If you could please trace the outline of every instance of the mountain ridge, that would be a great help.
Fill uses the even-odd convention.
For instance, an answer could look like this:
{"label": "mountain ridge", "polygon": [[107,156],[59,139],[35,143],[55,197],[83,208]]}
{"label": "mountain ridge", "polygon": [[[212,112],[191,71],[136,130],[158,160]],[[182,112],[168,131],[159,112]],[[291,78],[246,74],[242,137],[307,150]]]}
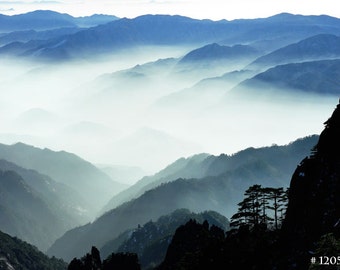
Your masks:
{"label": "mountain ridge", "polygon": [[[47,253],[69,261],[75,256],[80,256],[93,245],[100,247],[111,238],[112,239],[128,229],[132,229],[138,224],[144,224],[150,220],[154,220],[163,215],[168,214],[179,208],[186,208],[194,212],[200,212],[208,210],[216,211],[227,217],[233,213],[236,204],[241,198],[244,191],[252,184],[257,183],[267,186],[275,187],[284,185],[288,185],[289,178],[299,159],[315,145],[316,135],[297,142],[284,150],[276,145],[271,148],[274,154],[264,148],[261,159],[252,154],[252,148],[246,150],[226,168],[226,160],[230,157],[223,155],[217,162],[213,157],[203,158],[205,165],[201,163],[196,164],[197,168],[207,166],[206,171],[211,170],[209,174],[203,175],[199,178],[189,178],[190,174],[186,175],[187,179],[179,177],[162,182],[158,185],[147,190],[136,198],[132,199],[105,213],[93,222],[67,232],[53,244]],[[294,156],[288,164],[287,159],[290,154]],[[282,165],[283,159],[287,164]]]}
{"label": "mountain ridge", "polygon": [[340,59],[336,59],[332,60],[327,60],[311,61],[299,63],[290,63],[276,66],[258,74],[253,77],[242,82],[230,90],[226,95],[233,95],[250,93],[251,91],[256,92],[262,96],[266,94],[279,94],[292,92],[299,93],[306,93],[313,94],[338,96],[340,92],[339,86],[338,75],[340,72]]}
{"label": "mountain ridge", "polygon": [[319,34],[307,38],[295,43],[285,46],[270,53],[266,55],[260,57],[250,64],[247,68],[255,68],[259,67],[262,69],[264,69],[275,66],[289,63],[293,63],[317,60],[333,59],[340,56],[340,52],[339,48],[340,42],[340,37],[336,35],[324,34]]}
{"label": "mountain ridge", "polygon": [[[45,44],[30,51],[26,51],[26,55],[33,55],[49,59],[64,59],[76,57],[83,57],[87,53],[96,54],[100,52],[102,53],[138,45],[182,45],[186,44],[205,45],[208,43],[219,42],[225,44],[250,43],[269,38],[282,40],[295,42],[313,35],[325,33],[334,34],[340,34],[340,20],[335,18],[312,16],[291,15],[291,20],[281,22],[278,18],[274,16],[262,19],[253,19],[228,21],[224,20],[219,21],[203,20],[197,20],[182,16],[156,15],[144,15],[131,19],[124,18],[99,26],[93,27],[59,39],[47,41]],[[62,40],[66,40],[63,44],[59,44]]]}
{"label": "mountain ridge", "polygon": [[[100,251],[102,256],[106,257],[113,252],[130,252],[138,254],[142,269],[148,269],[153,266],[157,265],[164,259],[166,250],[171,238],[174,234],[177,227],[183,225],[191,219],[193,219],[202,224],[206,220],[210,223],[225,230],[229,229],[229,221],[223,216],[216,212],[210,211],[199,213],[193,213],[186,209],[178,209],[168,215],[159,217],[156,221],[150,221],[143,225],[136,228],[131,232],[125,232],[122,236],[118,236],[117,241],[109,242],[102,247]],[[114,248],[125,234],[130,235],[120,245],[117,250]]]}
{"label": "mountain ridge", "polygon": [[[149,189],[155,188],[158,185],[180,178],[201,178],[209,176],[216,176],[224,173],[229,170],[233,170],[247,163],[246,157],[248,160],[255,159],[268,159],[267,152],[270,152],[270,149],[274,149],[274,147],[264,147],[260,148],[248,148],[231,155],[222,154],[218,156],[215,156],[207,154],[200,154],[187,158],[180,158],[153,176],[144,177],[134,185],[118,194],[114,196],[102,210],[102,213],[118,206],[122,203],[142,194]],[[312,147],[315,141],[316,143],[316,136],[310,136],[296,141],[281,147],[277,145],[276,154],[278,156],[286,151],[289,153],[289,148],[293,149],[295,148],[307,153],[308,149],[300,148],[299,144],[303,145],[303,140],[310,142],[306,143]],[[289,166],[294,166],[299,159],[294,159],[294,161],[289,162]],[[278,162],[276,162],[276,166],[279,166]]]}
{"label": "mountain ridge", "polygon": [[91,16],[78,17],[74,17],[66,13],[60,13],[55,11],[49,10],[36,10],[29,12],[20,14],[12,15],[6,15],[0,14],[0,31],[5,32],[20,30],[49,30],[64,27],[90,27],[96,25],[106,23],[118,19],[118,17],[112,15],[108,15],[94,14]]}
{"label": "mountain ridge", "polygon": [[6,270],[20,269],[25,270],[39,270],[43,269],[50,270],[67,270],[67,264],[61,260],[54,258],[49,258],[35,247],[15,237],[12,237],[9,235],[0,231],[0,268]]}
{"label": "mountain ridge", "polygon": [[[42,149],[21,143],[17,143],[13,145],[0,144],[0,157],[27,169],[33,169],[49,176],[56,181],[69,186],[83,195],[83,197],[91,200],[90,203],[93,209],[86,209],[91,211],[91,215],[95,216],[95,208],[101,208],[104,203],[115,193],[121,191],[120,187],[125,188],[125,185],[113,182],[106,174],[87,161],[74,154],[63,151],[53,151],[47,148]],[[95,195],[97,194],[102,194],[99,196]]]}
{"label": "mountain ridge", "polygon": [[0,197],[0,207],[1,223],[0,221],[1,230],[14,236],[17,236],[37,246],[42,250],[46,250],[53,241],[61,235],[70,225],[68,227],[60,212],[51,209],[49,204],[41,197],[39,193],[28,185],[19,174],[13,171],[0,171],[1,192]]}

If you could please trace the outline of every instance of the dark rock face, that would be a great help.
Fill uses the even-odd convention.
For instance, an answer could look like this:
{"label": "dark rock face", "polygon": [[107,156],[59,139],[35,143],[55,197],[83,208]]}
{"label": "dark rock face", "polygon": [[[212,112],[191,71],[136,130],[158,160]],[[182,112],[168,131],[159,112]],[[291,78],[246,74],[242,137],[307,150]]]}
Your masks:
{"label": "dark rock face", "polygon": [[323,132],[321,133],[318,144],[316,148],[316,153],[318,157],[322,157],[327,158],[329,162],[339,162],[340,158],[340,104],[338,104],[330,119],[328,119],[325,123],[326,126]]}
{"label": "dark rock face", "polygon": [[318,143],[313,150],[312,155],[304,159],[298,167],[293,175],[290,186],[289,201],[286,218],[283,228],[283,233],[289,255],[288,255],[290,262],[289,268],[304,269],[308,268],[308,264],[315,248],[315,243],[319,240],[321,236],[327,233],[338,233],[340,221],[340,120],[340,103],[333,113],[330,119],[325,122],[325,129],[321,134]]}

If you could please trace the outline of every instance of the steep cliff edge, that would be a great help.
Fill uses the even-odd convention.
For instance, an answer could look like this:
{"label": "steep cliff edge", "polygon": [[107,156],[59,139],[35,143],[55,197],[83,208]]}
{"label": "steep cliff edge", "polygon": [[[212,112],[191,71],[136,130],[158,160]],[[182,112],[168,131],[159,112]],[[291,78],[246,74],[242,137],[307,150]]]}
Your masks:
{"label": "steep cliff edge", "polygon": [[[288,269],[307,269],[310,260],[315,250],[316,243],[322,235],[333,232],[336,236],[340,231],[340,130],[340,103],[336,108],[332,115],[325,123],[325,128],[321,134],[318,142],[310,156],[304,159],[297,168],[292,177],[289,196],[289,203],[285,220],[282,230],[283,236],[288,254],[289,262]],[[336,256],[340,254],[323,254],[326,256]]]}

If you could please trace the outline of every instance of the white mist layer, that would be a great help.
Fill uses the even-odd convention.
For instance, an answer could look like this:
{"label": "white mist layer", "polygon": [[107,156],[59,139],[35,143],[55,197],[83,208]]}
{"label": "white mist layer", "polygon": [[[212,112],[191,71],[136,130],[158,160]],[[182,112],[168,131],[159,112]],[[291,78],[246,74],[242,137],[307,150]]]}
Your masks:
{"label": "white mist layer", "polygon": [[[214,154],[226,153],[230,154],[248,147],[257,147],[275,144],[286,144],[298,138],[319,133],[323,128],[322,124],[332,112],[337,101],[336,97],[323,97],[309,94],[299,95],[292,90],[290,95],[282,96],[269,96],[264,100],[256,99],[257,94],[228,98],[227,92],[236,84],[232,81],[222,84],[206,84],[202,87],[191,88],[202,79],[215,76],[220,76],[225,72],[230,72],[232,67],[219,68],[215,70],[196,70],[194,65],[191,71],[179,73],[175,61],[189,49],[185,48],[149,48],[139,48],[132,53],[126,53],[96,60],[59,64],[43,64],[9,60],[0,64],[1,77],[0,108],[0,120],[2,124],[0,139],[2,143],[12,144],[18,141],[44,148],[73,152],[94,163],[130,166],[138,166],[149,172],[155,172],[179,158],[203,152]],[[126,70],[136,65],[171,57],[175,59]]]}

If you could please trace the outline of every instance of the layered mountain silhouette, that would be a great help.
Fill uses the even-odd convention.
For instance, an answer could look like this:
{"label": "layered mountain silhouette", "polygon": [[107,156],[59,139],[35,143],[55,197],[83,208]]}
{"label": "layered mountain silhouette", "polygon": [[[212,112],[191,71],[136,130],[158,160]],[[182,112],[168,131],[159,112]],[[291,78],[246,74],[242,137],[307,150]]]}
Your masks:
{"label": "layered mountain silhouette", "polygon": [[[162,110],[170,109],[174,107],[186,110],[206,110],[219,103],[230,90],[238,86],[239,84],[248,79],[253,77],[258,73],[251,70],[236,70],[224,73],[226,71],[235,68],[234,66],[217,65],[217,69],[212,67],[208,72],[201,73],[202,69],[198,67],[197,78],[199,81],[189,88],[185,88],[168,95],[163,96],[154,102],[151,108],[155,110],[158,109]],[[190,65],[188,70],[185,71],[181,74],[187,74],[190,79],[194,71],[196,66]],[[202,74],[207,77],[202,79]],[[222,73],[222,76],[218,75]]]}
{"label": "layered mountain silhouette", "polygon": [[112,209],[127,201],[128,201],[141,195],[147,190],[151,189],[163,183],[182,177],[186,178],[190,178],[202,176],[199,164],[210,155],[206,154],[200,154],[187,158],[182,158],[169,165],[164,169],[152,176],[145,176],[132,186],[114,196],[110,200],[105,206],[102,210],[103,213]]}
{"label": "layered mountain silhouette", "polygon": [[0,144],[0,157],[27,169],[32,169],[49,176],[54,180],[71,188],[77,192],[83,199],[87,201],[87,205],[81,205],[79,210],[84,211],[87,215],[94,216],[97,209],[99,209],[115,194],[123,190],[126,186],[117,182],[113,182],[106,174],[90,163],[73,154],[64,151],[56,152],[49,149],[42,149],[21,143],[11,145]]}
{"label": "layered mountain silhouette", "polygon": [[[328,16],[306,16],[286,14],[280,14],[266,19],[244,20],[224,21],[196,20],[179,16],[157,15],[146,15],[131,19],[121,19],[106,24],[81,31],[71,35],[49,40],[33,49],[25,51],[24,55],[28,55],[52,59],[66,59],[72,57],[86,56],[84,54],[94,54],[107,52],[121,48],[132,47],[138,45],[181,45],[190,44],[203,45],[216,42],[221,42],[224,44],[229,44],[254,43],[260,40],[265,40],[269,39],[274,40],[278,39],[287,44],[298,41],[313,35],[325,33],[339,35],[339,20]],[[67,16],[64,27],[74,25]]]}
{"label": "layered mountain silhouette", "polygon": [[[173,71],[185,77],[193,77],[197,73],[197,82],[192,87],[183,89],[163,96],[153,104],[153,108],[160,109],[170,109],[175,106],[183,109],[187,108],[199,110],[207,109],[220,103],[221,99],[226,101],[233,96],[239,94],[244,94],[243,98],[248,97],[252,94],[256,94],[253,99],[279,91],[291,93],[291,90],[306,93],[338,95],[338,77],[339,37],[335,35],[319,34],[281,48],[259,58],[252,63],[241,67],[232,65],[232,59],[228,60],[230,64],[220,64],[223,60],[222,53],[218,54],[221,62],[213,61],[214,48],[220,52],[227,48],[231,49],[238,46],[230,47],[213,44],[191,51],[181,59]],[[244,58],[245,62],[251,62],[250,58]],[[242,63],[242,59],[238,59],[237,64]],[[206,71],[202,73],[202,67],[206,67]],[[205,78],[201,79],[203,73]]]}
{"label": "layered mountain silhouette", "polygon": [[[178,63],[171,71],[170,76],[177,76],[184,80],[187,78],[194,78],[198,81],[205,78],[214,77],[229,72],[242,69],[258,57],[264,54],[264,52],[258,50],[251,46],[238,44],[232,46],[220,45],[216,43],[212,43],[199,48],[192,50],[179,59]],[[190,98],[180,97],[175,93],[177,100],[190,100]],[[189,90],[194,91],[198,89],[195,86]],[[181,91],[182,95],[185,91]]]}
{"label": "layered mountain silhouette", "polygon": [[143,178],[134,185],[125,190],[113,197],[105,207],[103,211],[107,211],[116,207],[125,202],[141,195],[146,191],[168,182],[181,178],[203,178],[209,176],[218,176],[230,171],[246,168],[250,168],[262,163],[264,168],[268,165],[281,176],[277,180],[281,178],[282,184],[287,183],[284,179],[289,179],[292,172],[295,166],[309,151],[316,144],[317,136],[312,136],[297,141],[286,146],[276,146],[260,148],[250,148],[231,155],[227,155],[223,154],[219,156],[215,156],[206,154],[195,155],[189,158],[183,158],[179,159],[156,174],[152,176],[148,176]]}
{"label": "layered mountain silhouette", "polygon": [[191,219],[195,219],[197,222],[202,223],[206,220],[211,224],[227,230],[229,229],[229,221],[223,216],[217,213],[218,212],[209,211],[197,214],[193,213],[186,209],[179,209],[168,215],[162,216],[156,221],[150,221],[143,225],[130,231],[125,232],[112,241],[107,242],[102,248],[100,252],[103,257],[106,257],[112,253],[123,252],[137,253],[142,269],[148,269],[154,267],[162,262],[169,244],[176,230],[179,226],[183,225]]}
{"label": "layered mountain silhouette", "polygon": [[0,15],[1,26],[1,30],[9,32],[9,31],[24,30],[44,30],[56,28],[67,27],[74,27],[77,25],[73,21],[73,17],[67,14],[62,14],[52,11],[46,11],[39,10],[31,12],[24,14],[10,16],[4,15]]}
{"label": "layered mountain silhouette", "polygon": [[44,250],[46,250],[51,243],[56,238],[68,227],[63,224],[60,213],[57,216],[55,211],[51,210],[46,202],[41,198],[37,192],[27,185],[21,177],[16,173],[12,171],[1,171],[0,176],[1,187],[0,206],[1,210],[0,211],[1,219],[0,223],[1,229],[12,235],[20,237]]}
{"label": "layered mountain silhouette", "polygon": [[279,65],[257,75],[244,81],[235,87],[228,93],[225,95],[258,93],[263,96],[272,93],[272,94],[286,92],[288,93],[292,91],[303,93],[309,93],[325,95],[334,95],[338,96],[340,92],[339,87],[340,60],[326,60],[289,64]]}
{"label": "layered mountain silhouette", "polygon": [[222,230],[212,226],[207,222],[199,224],[193,220],[178,228],[169,246],[165,259],[157,269],[205,269],[209,268],[254,269],[318,269],[325,267],[331,269],[336,269],[337,258],[333,256],[332,262],[325,262],[326,258],[331,254],[339,252],[339,200],[337,195],[340,187],[339,156],[340,146],[338,140],[340,133],[340,103],[331,116],[325,123],[325,128],[322,132],[316,145],[309,156],[302,160],[294,172],[290,185],[288,206],[285,218],[281,229],[268,228],[266,223],[260,223],[256,225],[244,224],[226,233]]}
{"label": "layered mountain silhouette", "polygon": [[[320,252],[316,245],[327,235],[339,236],[339,201],[336,194],[339,190],[338,129],[339,104],[310,156],[302,161],[293,176],[287,217],[281,233],[267,233],[265,228],[253,231],[244,228],[225,237],[223,230],[227,229],[225,218],[233,215],[245,190],[252,184],[274,187],[287,186],[295,167],[317,142],[318,136],[305,137],[288,145],[246,149],[232,155],[214,155],[202,154],[180,159],[154,175],[145,177],[129,188],[115,181],[102,170],[74,154],[38,148],[20,143],[13,145],[0,145],[0,230],[31,243],[53,255],[69,261],[74,257],[84,255],[94,245],[107,255],[114,251],[137,252],[144,267],[153,267],[164,259],[165,251],[172,239],[174,243],[168,251],[169,270],[197,256],[209,257],[214,254],[233,261],[229,268],[237,269],[236,257],[246,269],[251,269],[251,261],[247,261],[247,255],[261,255],[256,259],[257,269],[269,269],[282,250],[283,269],[307,268],[310,256]],[[87,84],[75,89],[62,89],[55,108],[59,108],[61,99],[67,101],[61,107],[78,119],[61,127],[63,135],[87,142],[87,135],[100,141],[113,135],[103,148],[114,149],[111,156],[130,164],[141,161],[150,165],[157,155],[157,163],[168,164],[168,159],[177,158],[179,150],[197,153],[197,145],[152,128],[138,128],[150,120],[155,127],[160,122],[167,129],[167,119],[182,118],[186,121],[195,118],[196,123],[204,128],[209,116],[217,116],[214,124],[219,128],[227,122],[225,116],[235,107],[229,106],[236,100],[242,120],[234,120],[243,127],[257,115],[246,115],[249,109],[258,109],[256,99],[264,97],[280,106],[275,114],[287,109],[281,99],[271,99],[289,91],[291,99],[320,97],[320,101],[339,94],[340,19],[327,16],[307,16],[283,14],[261,19],[225,21],[196,20],[180,16],[146,15],[131,19],[100,15],[78,18],[50,11],[36,11],[30,13],[12,16],[0,15],[0,53],[3,57],[39,60],[60,60],[95,57],[107,53],[112,56],[121,50],[129,53],[131,48],[145,55],[156,46],[187,49],[183,57],[161,59],[121,71],[112,64],[108,73]],[[26,257],[27,261],[42,260],[28,248],[21,252],[14,243],[27,247],[17,239],[0,234],[0,240],[11,248],[0,248],[0,267],[29,269],[17,255],[28,253],[36,258]],[[8,100],[7,93],[19,92],[33,81],[50,83],[49,78],[60,78],[51,68],[48,78],[41,78],[51,66],[45,65],[18,77],[5,80],[4,104]],[[16,129],[31,133],[34,128],[44,129],[43,123],[53,124],[52,118],[38,119],[42,112],[32,110],[26,112],[17,118],[5,117],[4,126],[12,134]],[[112,125],[110,117],[124,115],[122,111],[134,120],[138,113],[143,117],[142,123],[132,127],[122,138],[104,125],[83,120],[88,117],[105,116]],[[13,111],[19,115],[26,105],[19,104],[18,108],[9,105],[0,112]],[[191,221],[173,238],[175,228],[186,222],[189,217],[198,219],[199,223]],[[185,268],[208,269],[209,260],[203,260],[203,264],[187,264]],[[260,261],[266,252],[274,256],[263,268]],[[46,266],[49,262],[44,266],[32,264],[31,269],[59,269],[59,266]],[[164,104],[176,111],[176,115],[159,110]],[[25,91],[26,96],[36,93],[50,95],[50,91]],[[232,99],[225,101],[234,94],[248,99]],[[151,159],[147,154],[150,150],[156,152]],[[63,65],[56,65],[56,71],[62,71]],[[211,227],[208,222],[224,228]],[[53,261],[65,267],[62,261]],[[242,136],[254,136],[245,132]],[[275,124],[282,125],[277,118]]]}
{"label": "layered mountain silhouette", "polygon": [[319,35],[313,36],[302,40],[296,43],[283,47],[268,54],[264,56],[260,57],[247,67],[250,68],[255,68],[266,69],[266,68],[289,63],[295,63],[318,60],[340,58],[340,37],[335,35],[323,34]]}
{"label": "layered mountain silhouette", "polygon": [[[299,160],[315,145],[316,136],[299,140],[287,146],[276,146],[259,149],[250,148],[232,156],[223,155],[219,157],[209,156],[201,162],[192,162],[184,160],[177,162],[177,169],[173,166],[172,176],[164,174],[164,178],[156,181],[143,191],[144,184],[139,184],[140,196],[135,189],[131,189],[134,199],[119,206],[107,212],[92,223],[69,231],[54,243],[48,251],[48,254],[70,261],[75,256],[80,257],[93,245],[100,248],[109,240],[118,237],[120,233],[133,228],[138,224],[143,224],[149,221],[158,219],[160,216],[168,214],[180,208],[186,208],[197,213],[208,210],[214,210],[228,217],[236,210],[235,206],[241,198],[244,191],[250,185],[257,183],[267,186],[277,186],[287,185],[291,174]],[[177,179],[181,173],[188,179],[181,178]],[[148,178],[143,181],[149,183]],[[129,198],[132,194],[126,194]]]}
{"label": "layered mountain silhouette", "polygon": [[186,65],[195,64],[196,67],[198,64],[209,67],[211,63],[218,62],[222,64],[233,64],[245,61],[248,61],[253,58],[259,55],[259,51],[250,46],[244,45],[225,46],[217,44],[218,43],[213,43],[197,49],[190,52],[183,57],[179,62],[180,65]]}
{"label": "layered mountain silhouette", "polygon": [[91,218],[88,213],[81,211],[82,207],[86,206],[91,209],[91,205],[86,202],[81,195],[67,186],[56,182],[49,177],[32,170],[25,169],[5,160],[0,160],[0,169],[2,172],[2,185],[1,208],[2,222],[0,222],[0,230],[14,236],[16,236],[36,246],[41,250],[45,250],[59,237],[67,230],[79,225],[83,224]]}
{"label": "layered mountain silhouette", "polygon": [[23,44],[32,40],[38,40],[43,44],[44,39],[45,40],[52,39],[62,36],[76,33],[76,32],[80,31],[80,29],[76,27],[68,27],[64,28],[60,28],[49,30],[41,31],[31,30],[27,30],[15,31],[5,34],[1,35],[0,40],[0,44],[4,47],[2,47],[1,51],[5,51],[5,45],[8,44],[15,42],[15,43],[8,46],[9,49],[15,47],[12,45],[17,44],[18,47],[21,46],[23,47],[21,50],[23,52],[25,51],[25,47],[23,45]]}
{"label": "layered mountain silhouette", "polygon": [[11,236],[0,231],[0,269],[7,270],[19,269],[26,270],[39,270],[43,269],[50,270],[63,270],[67,269],[67,264],[61,260],[54,258],[50,258],[38,250],[33,246],[15,237],[11,237]]}
{"label": "layered mountain silhouette", "polygon": [[107,23],[114,20],[119,19],[115,16],[101,15],[91,15],[93,16],[75,18],[67,14],[62,14],[54,11],[46,10],[38,10],[22,14],[10,16],[4,15],[0,15],[0,28],[1,32],[19,31],[28,30],[44,30],[61,28],[86,27],[96,26],[97,25]]}

